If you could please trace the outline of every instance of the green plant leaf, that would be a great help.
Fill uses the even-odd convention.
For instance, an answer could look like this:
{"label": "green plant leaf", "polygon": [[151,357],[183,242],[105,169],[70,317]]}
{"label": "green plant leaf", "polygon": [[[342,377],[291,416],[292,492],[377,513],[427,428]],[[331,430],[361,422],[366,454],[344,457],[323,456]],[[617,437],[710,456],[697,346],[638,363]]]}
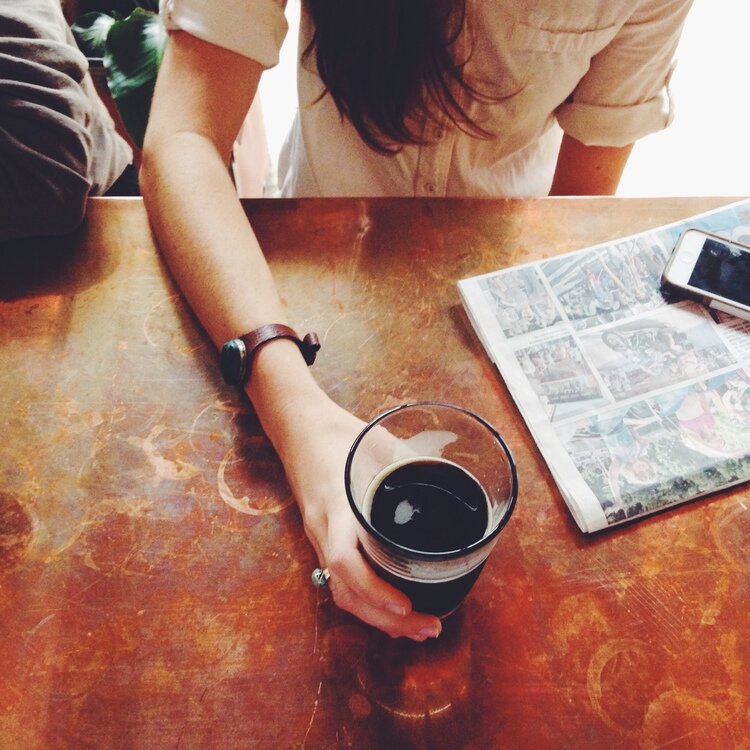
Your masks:
{"label": "green plant leaf", "polygon": [[111,14],[96,12],[82,14],[71,27],[75,40],[83,54],[90,58],[101,58],[105,56],[107,36],[116,20]]}
{"label": "green plant leaf", "polygon": [[137,9],[125,19],[113,24],[107,36],[104,63],[108,73],[108,82],[112,93],[115,98],[129,93],[154,80],[160,65],[166,41],[166,32],[159,16],[148,11]]}
{"label": "green plant leaf", "polygon": [[128,131],[136,144],[142,147],[154,85],[165,47],[167,35],[160,17],[152,12],[137,8],[127,18],[112,25],[108,33],[104,61],[109,88]]}

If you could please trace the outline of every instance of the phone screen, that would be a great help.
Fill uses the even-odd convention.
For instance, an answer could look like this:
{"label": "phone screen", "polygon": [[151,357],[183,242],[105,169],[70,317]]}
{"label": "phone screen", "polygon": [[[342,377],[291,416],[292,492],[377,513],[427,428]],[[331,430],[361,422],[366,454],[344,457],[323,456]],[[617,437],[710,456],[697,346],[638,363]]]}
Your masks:
{"label": "phone screen", "polygon": [[706,238],[688,282],[692,286],[720,296],[750,306],[750,253],[746,252],[713,239]]}

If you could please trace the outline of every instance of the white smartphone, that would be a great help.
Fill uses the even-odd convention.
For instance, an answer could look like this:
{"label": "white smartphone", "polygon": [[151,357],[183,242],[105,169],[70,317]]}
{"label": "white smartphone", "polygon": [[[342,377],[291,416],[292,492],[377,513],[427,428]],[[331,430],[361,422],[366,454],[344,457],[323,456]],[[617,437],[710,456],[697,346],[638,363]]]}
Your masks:
{"label": "white smartphone", "polygon": [[662,283],[665,289],[697,300],[711,308],[723,311],[750,321],[750,247],[698,229],[687,229],[680,237],[662,276]]}

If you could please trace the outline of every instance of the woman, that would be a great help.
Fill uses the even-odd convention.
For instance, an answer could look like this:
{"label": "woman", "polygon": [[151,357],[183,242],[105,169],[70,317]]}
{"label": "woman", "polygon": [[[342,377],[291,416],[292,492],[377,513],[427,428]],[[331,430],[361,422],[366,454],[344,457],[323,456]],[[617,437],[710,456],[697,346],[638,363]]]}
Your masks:
{"label": "woman", "polygon": [[[634,140],[666,125],[672,116],[667,91],[672,56],[691,0],[579,0],[565,4],[528,0],[303,0],[298,87],[301,107],[281,158],[282,195],[498,196],[613,193]],[[282,0],[163,0],[162,11],[171,33],[155,93],[141,176],[146,205],[164,254],[182,290],[217,346],[266,324],[287,322],[272,277],[228,176],[227,162],[236,133],[253,99],[263,70],[275,64],[286,28]],[[412,611],[407,598],[375,576],[357,549],[355,526],[342,489],[344,455],[363,424],[330,400],[315,383],[295,341],[275,337],[255,352],[245,389],[282,460],[320,563],[330,571],[330,584],[336,604],[391,635],[423,640],[441,632],[438,619]]]}

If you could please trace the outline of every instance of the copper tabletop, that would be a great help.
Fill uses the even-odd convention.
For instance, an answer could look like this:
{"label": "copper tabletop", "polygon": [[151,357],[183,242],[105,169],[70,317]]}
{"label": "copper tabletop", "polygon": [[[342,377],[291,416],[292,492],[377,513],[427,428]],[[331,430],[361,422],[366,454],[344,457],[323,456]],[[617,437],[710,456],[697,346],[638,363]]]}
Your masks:
{"label": "copper tabletop", "polygon": [[744,487],[590,537],[579,532],[506,389],[473,332],[458,299],[455,280],[658,226],[728,202],[720,199],[356,200],[247,201],[247,206],[296,328],[317,330],[324,342],[314,373],[331,396],[363,418],[410,399],[439,399],[466,405],[494,423],[507,439],[519,464],[520,504],[472,593],[435,643],[394,642],[341,612],[309,580],[316,562],[280,466],[247,401],[219,378],[216,352],[176,290],[155,249],[140,199],[93,199],[86,225],[70,239],[1,249],[0,268],[0,747],[5,748],[687,748],[750,747],[750,647],[748,639],[750,496]]}

